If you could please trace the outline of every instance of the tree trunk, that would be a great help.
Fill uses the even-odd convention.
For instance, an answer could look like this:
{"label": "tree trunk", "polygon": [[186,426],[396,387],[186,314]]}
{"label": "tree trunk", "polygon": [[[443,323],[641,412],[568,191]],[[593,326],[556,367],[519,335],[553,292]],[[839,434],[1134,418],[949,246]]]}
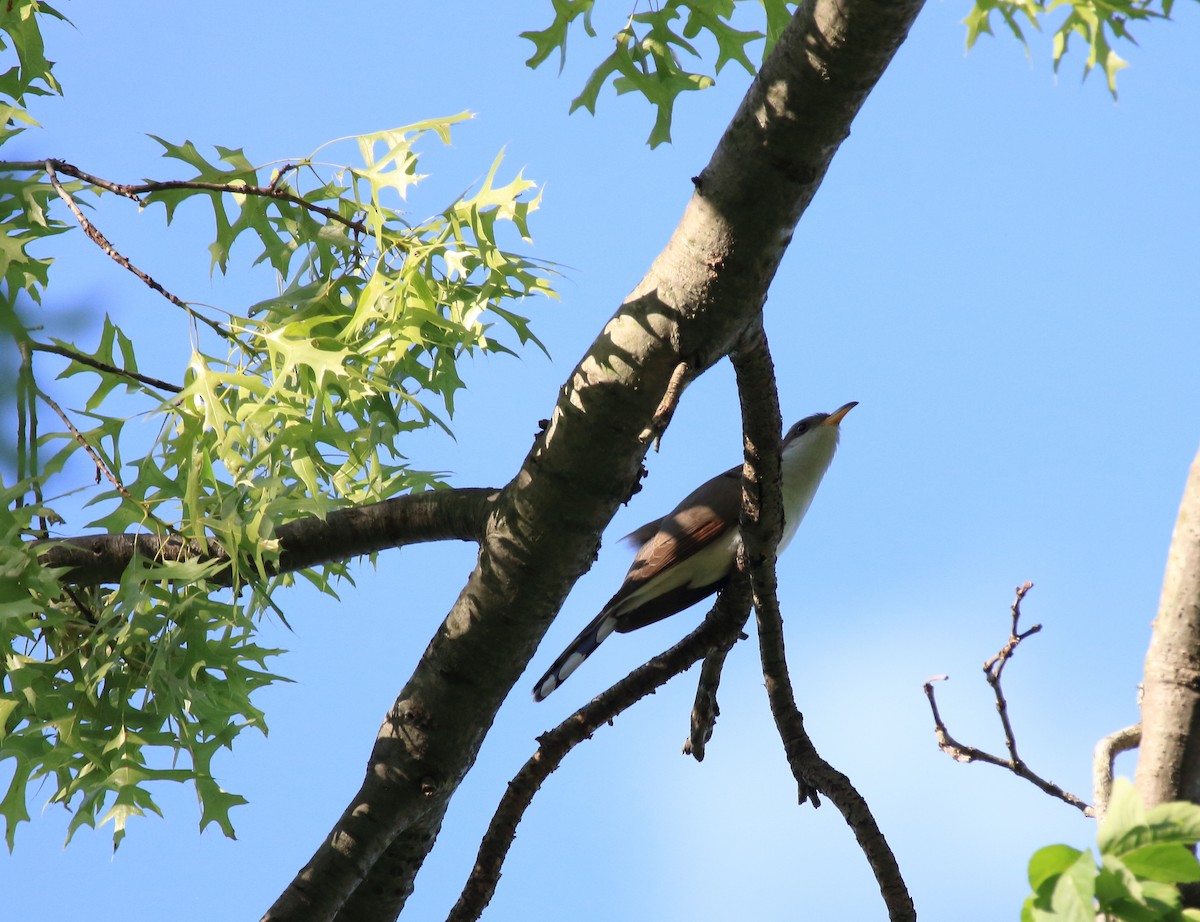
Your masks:
{"label": "tree trunk", "polygon": [[1142,708],[1142,731],[1135,783],[1147,806],[1178,799],[1200,803],[1200,453],[1190,469],[1170,547],[1161,597],[1145,665]]}

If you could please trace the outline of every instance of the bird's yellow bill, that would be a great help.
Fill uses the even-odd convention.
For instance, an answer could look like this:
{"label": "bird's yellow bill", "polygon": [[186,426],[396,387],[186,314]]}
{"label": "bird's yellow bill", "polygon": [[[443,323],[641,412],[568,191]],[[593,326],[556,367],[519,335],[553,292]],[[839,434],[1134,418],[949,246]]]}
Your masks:
{"label": "bird's yellow bill", "polygon": [[834,426],[839,425],[842,420],[849,411],[859,404],[857,401],[852,401],[839,408],[828,416],[825,420],[820,423],[821,426]]}

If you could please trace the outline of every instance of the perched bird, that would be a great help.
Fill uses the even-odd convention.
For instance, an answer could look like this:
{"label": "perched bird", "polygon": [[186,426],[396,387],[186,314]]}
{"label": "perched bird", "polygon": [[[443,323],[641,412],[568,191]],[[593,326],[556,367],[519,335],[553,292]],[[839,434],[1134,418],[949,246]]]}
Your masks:
{"label": "perched bird", "polygon": [[[598,614],[555,661],[533,688],[533,698],[540,702],[555,690],[613,631],[628,632],[666,618],[721,590],[735,567],[740,540],[739,519],[742,506],[741,482],[742,466],[738,465],[702,484],[668,514],[641,527],[623,539],[638,549],[621,587]],[[858,402],[849,402],[830,414],[816,413],[791,426],[782,443],[782,490],[785,522],[777,550],[781,553],[795,534],[837,449],[840,422]]]}

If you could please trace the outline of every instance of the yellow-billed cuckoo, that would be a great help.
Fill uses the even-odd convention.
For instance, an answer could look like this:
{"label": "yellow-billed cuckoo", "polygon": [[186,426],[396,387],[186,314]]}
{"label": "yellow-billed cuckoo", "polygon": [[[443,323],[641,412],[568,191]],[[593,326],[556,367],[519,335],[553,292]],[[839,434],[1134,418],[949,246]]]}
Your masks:
{"label": "yellow-billed cuckoo", "polygon": [[[739,521],[742,505],[741,464],[704,483],[664,517],[648,523],[622,539],[639,549],[619,590],[558,658],[536,684],[532,696],[539,702],[555,690],[613,631],[628,632],[677,613],[723,588],[734,568],[740,543]],[[840,421],[858,402],[849,402],[830,414],[818,413],[804,418],[789,429],[782,443],[782,488],[785,522],[776,552],[782,552],[796,532],[837,449]]]}

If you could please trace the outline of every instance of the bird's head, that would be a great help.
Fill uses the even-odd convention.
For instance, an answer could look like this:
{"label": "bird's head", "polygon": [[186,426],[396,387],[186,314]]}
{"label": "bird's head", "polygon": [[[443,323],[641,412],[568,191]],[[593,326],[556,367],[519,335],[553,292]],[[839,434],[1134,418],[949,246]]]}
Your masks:
{"label": "bird's head", "polygon": [[785,451],[796,442],[824,442],[829,441],[836,446],[840,423],[847,413],[857,405],[857,401],[851,401],[831,413],[817,413],[806,417],[793,425],[786,434],[782,444]]}

